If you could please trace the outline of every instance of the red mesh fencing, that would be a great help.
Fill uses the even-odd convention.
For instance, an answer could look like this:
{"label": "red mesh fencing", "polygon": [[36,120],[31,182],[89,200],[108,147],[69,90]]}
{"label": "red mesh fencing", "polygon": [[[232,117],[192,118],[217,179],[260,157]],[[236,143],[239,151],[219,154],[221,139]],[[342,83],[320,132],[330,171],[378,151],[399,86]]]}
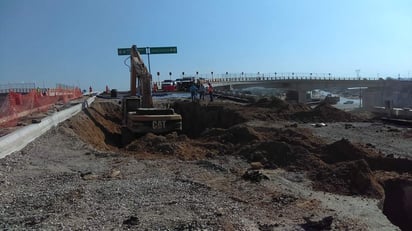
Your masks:
{"label": "red mesh fencing", "polygon": [[42,92],[37,90],[33,90],[26,94],[17,93],[10,91],[0,107],[0,128],[4,128],[9,127],[16,126],[19,120],[20,119],[26,116],[35,114],[36,113],[47,112],[54,105],[58,103],[67,104],[71,100],[76,99],[82,97],[82,94],[79,88],[71,89],[59,89],[50,89]]}

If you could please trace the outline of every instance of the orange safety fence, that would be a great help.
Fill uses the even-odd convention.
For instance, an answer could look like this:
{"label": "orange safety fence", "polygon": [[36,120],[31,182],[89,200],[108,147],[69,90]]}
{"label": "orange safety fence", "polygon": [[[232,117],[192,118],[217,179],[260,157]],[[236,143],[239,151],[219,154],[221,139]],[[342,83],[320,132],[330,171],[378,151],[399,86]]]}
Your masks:
{"label": "orange safety fence", "polygon": [[56,89],[49,89],[46,91],[41,92],[41,91],[32,90],[27,94],[16,93],[11,91],[8,93],[5,99],[0,107],[0,128],[3,128],[16,126],[20,118],[37,113],[43,112],[47,112],[53,105],[57,103],[61,103],[66,104],[71,100],[76,99],[82,97],[82,92],[78,88],[70,89],[63,89],[60,88]]}

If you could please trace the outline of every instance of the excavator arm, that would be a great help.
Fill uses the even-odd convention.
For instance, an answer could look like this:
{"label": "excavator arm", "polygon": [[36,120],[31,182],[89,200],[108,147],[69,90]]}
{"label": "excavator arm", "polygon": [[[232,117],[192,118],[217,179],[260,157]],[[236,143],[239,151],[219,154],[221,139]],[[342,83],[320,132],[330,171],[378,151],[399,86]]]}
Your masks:
{"label": "excavator arm", "polygon": [[144,108],[153,108],[153,102],[151,92],[151,87],[152,75],[148,71],[137,49],[137,45],[132,45],[130,53],[131,66],[130,75],[130,86],[131,96],[135,96],[137,92],[136,84],[136,80],[138,80],[137,84],[142,101],[140,105]]}

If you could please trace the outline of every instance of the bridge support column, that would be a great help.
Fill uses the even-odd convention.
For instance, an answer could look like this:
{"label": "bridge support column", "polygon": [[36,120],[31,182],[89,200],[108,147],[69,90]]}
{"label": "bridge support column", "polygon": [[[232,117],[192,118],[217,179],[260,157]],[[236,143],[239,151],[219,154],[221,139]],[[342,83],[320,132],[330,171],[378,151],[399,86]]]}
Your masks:
{"label": "bridge support column", "polygon": [[286,93],[286,101],[290,103],[306,103],[307,99],[306,92],[307,94],[307,90],[299,89],[297,90],[288,90]]}
{"label": "bridge support column", "polygon": [[364,108],[369,109],[374,107],[375,106],[384,106],[384,98],[383,89],[368,89],[362,92],[362,104]]}
{"label": "bridge support column", "polygon": [[298,103],[306,103],[307,101],[307,90],[303,89],[298,89]]}

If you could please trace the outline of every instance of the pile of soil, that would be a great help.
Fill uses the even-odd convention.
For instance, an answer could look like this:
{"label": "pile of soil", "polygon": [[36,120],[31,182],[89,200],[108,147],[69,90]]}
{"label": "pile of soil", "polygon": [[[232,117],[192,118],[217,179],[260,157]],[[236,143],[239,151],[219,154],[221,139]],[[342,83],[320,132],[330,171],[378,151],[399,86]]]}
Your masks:
{"label": "pile of soil", "polygon": [[332,164],[346,161],[365,160],[370,168],[374,171],[389,171],[399,173],[401,174],[404,173],[412,172],[412,160],[401,158],[387,157],[378,152],[374,149],[369,147],[368,145],[364,146],[360,144],[353,144],[346,139],[342,139],[339,141],[337,141],[329,145],[322,147],[321,159],[327,163]]}
{"label": "pile of soil", "polygon": [[313,109],[309,111],[307,111],[297,112],[292,115],[291,114],[291,119],[302,122],[349,122],[360,121],[361,119],[351,114],[344,111],[338,109],[326,103],[322,103]]}
{"label": "pile of soil", "polygon": [[284,101],[276,97],[271,97],[273,98],[262,98],[260,99],[255,103],[248,105],[248,107],[252,107],[265,108],[271,109],[271,110],[281,114],[284,115],[292,114],[298,112],[309,111],[310,107],[305,104],[291,104]]}
{"label": "pile of soil", "polygon": [[364,159],[359,160],[342,162],[331,165],[325,165],[310,173],[310,176],[313,181],[313,186],[315,189],[339,194],[350,195],[361,195],[381,199],[384,195],[384,191],[382,187],[374,176],[368,164]]}
{"label": "pile of soil", "polygon": [[261,140],[263,139],[260,134],[253,129],[253,128],[245,126],[244,124],[241,124],[230,127],[229,129],[215,128],[209,129],[204,132],[201,137],[204,139],[211,140],[218,140],[222,143],[240,144],[244,144],[252,142]]}
{"label": "pile of soil", "polygon": [[[160,158],[177,158],[185,160],[195,160],[204,158],[209,155],[213,155],[207,147],[208,143],[204,143],[193,140],[189,138],[183,134],[179,135],[175,132],[165,135],[158,135],[151,133],[149,133],[135,140],[124,148],[129,153],[141,158],[159,159]],[[211,143],[210,146],[214,146]]]}
{"label": "pile of soil", "polygon": [[349,195],[362,195],[375,198],[383,198],[384,192],[382,187],[378,182],[373,173],[367,160],[375,160],[374,166],[379,159],[379,164],[384,165],[386,160],[379,154],[371,150],[367,150],[359,145],[355,145],[346,140],[342,140],[328,145],[310,138],[308,134],[301,133],[299,129],[294,130],[290,129],[274,129],[272,138],[277,135],[276,140],[256,140],[245,145],[235,147],[232,154],[241,156],[245,158],[250,162],[260,162],[266,168],[276,168],[280,167],[290,171],[307,171],[309,176],[313,181],[313,186],[315,189],[338,194]]}
{"label": "pile of soil", "polygon": [[322,155],[321,159],[327,163],[332,164],[339,162],[346,161],[352,161],[356,160],[365,159],[369,160],[373,158],[378,158],[383,156],[371,150],[369,150],[358,145],[353,144],[347,139],[341,139],[341,140],[333,143],[324,147],[322,151]]}

